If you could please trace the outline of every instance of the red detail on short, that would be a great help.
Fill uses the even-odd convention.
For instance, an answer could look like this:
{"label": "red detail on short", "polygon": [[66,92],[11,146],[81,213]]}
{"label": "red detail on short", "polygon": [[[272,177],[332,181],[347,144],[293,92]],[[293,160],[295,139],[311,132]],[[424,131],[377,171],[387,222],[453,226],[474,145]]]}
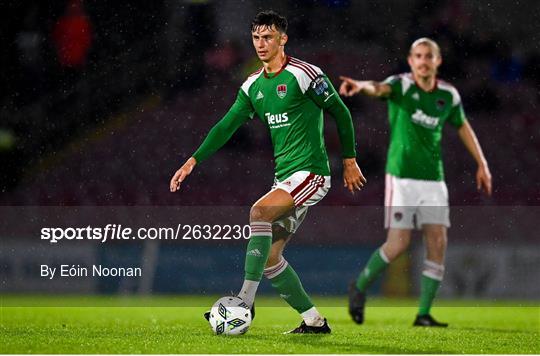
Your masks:
{"label": "red detail on short", "polygon": [[[320,188],[324,186],[325,178],[321,176],[319,176],[318,179],[318,181],[313,189],[300,201],[295,205],[298,206],[299,206],[303,204],[317,192]],[[321,180],[322,178],[322,182]]]}
{"label": "red detail on short", "polygon": [[311,173],[310,173],[303,182],[299,185],[290,193],[293,198],[294,199],[296,195],[302,191],[309,183],[315,176],[315,174]]}
{"label": "red detail on short", "polygon": [[316,185],[320,182],[321,176],[316,176],[316,178],[309,183],[300,193],[296,195],[295,200],[295,206],[300,206],[302,202],[306,200],[306,196],[308,199],[318,190],[318,186]]}

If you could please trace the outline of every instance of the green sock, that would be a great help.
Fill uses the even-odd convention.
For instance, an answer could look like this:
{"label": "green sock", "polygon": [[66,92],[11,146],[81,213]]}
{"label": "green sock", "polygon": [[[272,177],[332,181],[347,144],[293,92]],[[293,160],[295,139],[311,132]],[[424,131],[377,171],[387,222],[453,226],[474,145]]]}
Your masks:
{"label": "green sock", "polygon": [[278,264],[265,270],[265,276],[270,279],[272,285],[279,293],[282,298],[293,308],[299,313],[303,313],[313,307],[314,305],[305,291],[297,274],[291,266],[283,259]]}
{"label": "green sock", "polygon": [[245,280],[258,281],[262,279],[264,268],[268,258],[272,242],[272,231],[271,224],[266,222],[253,222],[250,224],[251,228],[251,236],[247,248],[245,263]]}
{"label": "green sock", "polygon": [[389,263],[381,248],[379,248],[372,254],[366,265],[360,274],[357,280],[356,285],[357,289],[362,292],[365,292],[370,285],[379,277],[381,273],[385,270]]}
{"label": "green sock", "polygon": [[422,315],[421,316],[429,314],[434,299],[441,283],[441,281],[422,275],[421,280],[421,291],[418,315]]}

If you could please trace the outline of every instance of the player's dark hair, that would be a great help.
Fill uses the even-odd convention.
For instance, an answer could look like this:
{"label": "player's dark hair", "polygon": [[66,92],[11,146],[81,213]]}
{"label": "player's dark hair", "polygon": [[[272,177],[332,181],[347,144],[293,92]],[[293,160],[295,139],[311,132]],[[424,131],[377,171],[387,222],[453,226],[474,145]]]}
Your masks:
{"label": "player's dark hair", "polygon": [[256,30],[261,27],[264,28],[270,28],[275,25],[276,30],[282,33],[286,33],[288,25],[287,19],[279,14],[272,10],[266,10],[261,12],[256,15],[251,24],[251,32],[257,31]]}

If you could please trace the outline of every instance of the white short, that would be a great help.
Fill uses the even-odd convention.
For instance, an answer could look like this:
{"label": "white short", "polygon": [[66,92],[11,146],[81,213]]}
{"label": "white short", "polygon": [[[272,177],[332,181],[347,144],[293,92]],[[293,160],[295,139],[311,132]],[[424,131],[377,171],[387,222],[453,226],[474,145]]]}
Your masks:
{"label": "white short", "polygon": [[387,174],[385,185],[385,228],[412,229],[416,228],[419,229],[425,224],[436,224],[450,227],[448,200],[448,192],[447,187],[444,181],[434,181],[400,178]]}
{"label": "white short", "polygon": [[276,180],[272,186],[272,190],[281,189],[292,195],[295,205],[291,212],[273,223],[282,227],[290,233],[294,233],[302,223],[307,213],[308,207],[316,204],[325,197],[331,186],[331,177],[318,175],[305,171],[300,171],[293,174],[281,182]]}

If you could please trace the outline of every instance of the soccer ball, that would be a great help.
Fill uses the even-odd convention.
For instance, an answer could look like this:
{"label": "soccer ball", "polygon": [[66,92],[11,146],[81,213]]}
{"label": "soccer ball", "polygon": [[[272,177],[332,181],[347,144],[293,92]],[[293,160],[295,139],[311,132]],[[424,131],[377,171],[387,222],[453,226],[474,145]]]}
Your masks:
{"label": "soccer ball", "polygon": [[210,312],[209,321],[212,329],[216,335],[240,335],[245,333],[248,329],[251,323],[251,312],[248,306],[241,298],[232,296],[227,296],[219,299],[212,307]]}

